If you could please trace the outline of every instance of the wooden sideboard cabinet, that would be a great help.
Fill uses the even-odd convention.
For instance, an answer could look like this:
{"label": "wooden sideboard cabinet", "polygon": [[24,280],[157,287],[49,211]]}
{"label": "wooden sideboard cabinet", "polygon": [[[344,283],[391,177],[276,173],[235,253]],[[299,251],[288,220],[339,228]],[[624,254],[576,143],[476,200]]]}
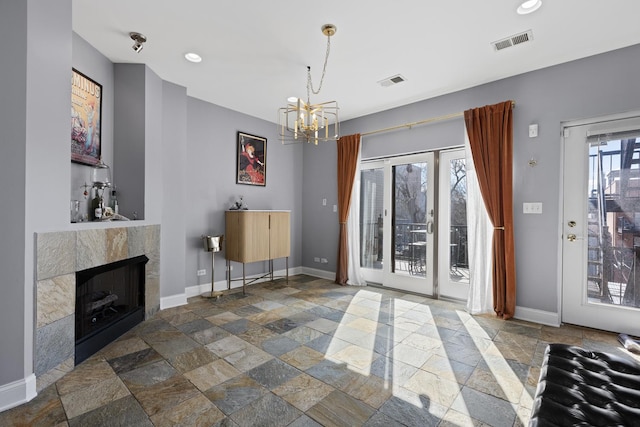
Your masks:
{"label": "wooden sideboard cabinet", "polygon": [[273,281],[273,260],[279,258],[286,258],[286,276],[288,281],[288,258],[290,254],[290,211],[272,210],[231,210],[225,212],[225,232],[228,288],[230,288],[231,280],[230,267],[232,261],[242,263],[243,272],[242,276],[243,290],[246,294],[246,285],[245,264],[260,261],[269,261],[269,272],[261,277],[252,279],[249,283],[269,275]]}

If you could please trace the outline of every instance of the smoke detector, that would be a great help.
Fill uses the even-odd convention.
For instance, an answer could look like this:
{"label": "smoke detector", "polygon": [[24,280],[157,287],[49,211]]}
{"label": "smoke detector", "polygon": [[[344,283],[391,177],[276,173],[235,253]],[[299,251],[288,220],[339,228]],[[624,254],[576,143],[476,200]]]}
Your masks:
{"label": "smoke detector", "polygon": [[517,45],[532,41],[533,39],[533,35],[532,30],[527,30],[527,31],[513,35],[509,37],[496,41],[491,43],[495,51],[498,51]]}
{"label": "smoke detector", "polygon": [[398,74],[397,75],[390,77],[384,79],[377,82],[377,83],[383,87],[388,87],[405,81],[406,80],[402,75]]}

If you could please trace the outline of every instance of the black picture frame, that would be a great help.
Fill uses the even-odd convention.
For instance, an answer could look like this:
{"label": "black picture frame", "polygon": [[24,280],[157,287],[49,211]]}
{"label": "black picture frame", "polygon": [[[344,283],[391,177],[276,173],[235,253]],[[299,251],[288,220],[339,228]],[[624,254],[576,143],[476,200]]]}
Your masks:
{"label": "black picture frame", "polygon": [[102,89],[102,85],[72,67],[71,88],[71,161],[77,163],[93,166],[100,162],[101,153]]}
{"label": "black picture frame", "polygon": [[252,135],[238,130],[237,138],[236,183],[245,185],[266,186],[267,146],[267,139],[263,137]]}

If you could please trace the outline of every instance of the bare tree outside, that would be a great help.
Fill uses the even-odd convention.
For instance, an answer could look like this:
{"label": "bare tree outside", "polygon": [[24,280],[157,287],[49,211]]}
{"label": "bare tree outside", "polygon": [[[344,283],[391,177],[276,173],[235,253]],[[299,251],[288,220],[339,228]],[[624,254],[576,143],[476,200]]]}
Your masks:
{"label": "bare tree outside", "polygon": [[455,159],[450,162],[450,234],[450,239],[452,250],[450,264],[451,268],[468,266],[467,239],[467,179],[465,159]]}
{"label": "bare tree outside", "polygon": [[467,189],[466,170],[465,159],[454,159],[451,163],[451,184],[450,189],[451,211],[451,226],[466,226],[467,222],[466,216],[467,212]]}
{"label": "bare tree outside", "polygon": [[417,163],[415,164],[407,164],[394,167],[395,187],[395,204],[396,223],[403,223],[426,224],[426,180],[427,172],[425,163]]}

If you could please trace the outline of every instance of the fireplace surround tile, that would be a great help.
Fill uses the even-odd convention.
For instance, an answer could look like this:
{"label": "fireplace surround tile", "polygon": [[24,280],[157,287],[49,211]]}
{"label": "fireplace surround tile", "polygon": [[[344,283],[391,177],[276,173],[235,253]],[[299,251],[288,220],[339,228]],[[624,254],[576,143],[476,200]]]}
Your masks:
{"label": "fireplace surround tile", "polygon": [[106,254],[108,263],[114,262],[120,260],[129,258],[128,253],[128,245],[127,230],[123,228],[117,228],[115,229],[106,229],[106,241],[107,245]]}
{"label": "fireplace surround tile", "polygon": [[36,330],[36,358],[35,373],[37,377],[57,367],[74,354],[75,342],[75,320],[74,315],[71,315]]}
{"label": "fireplace surround tile", "polygon": [[74,314],[75,310],[75,298],[76,286],[75,273],[58,276],[50,279],[41,280],[37,282],[37,329],[70,315]]}
{"label": "fireplace surround tile", "polygon": [[77,232],[77,255],[76,271],[80,271],[109,263],[107,256],[107,236],[106,229],[93,229],[89,230],[82,230]]}
{"label": "fireplace surround tile", "polygon": [[139,227],[133,228],[127,228],[128,242],[128,252],[130,257],[145,255],[146,242],[146,230]]}
{"label": "fireplace surround tile", "polygon": [[36,238],[37,244],[37,279],[41,280],[76,272],[76,232],[52,232],[50,233],[38,233]]}

